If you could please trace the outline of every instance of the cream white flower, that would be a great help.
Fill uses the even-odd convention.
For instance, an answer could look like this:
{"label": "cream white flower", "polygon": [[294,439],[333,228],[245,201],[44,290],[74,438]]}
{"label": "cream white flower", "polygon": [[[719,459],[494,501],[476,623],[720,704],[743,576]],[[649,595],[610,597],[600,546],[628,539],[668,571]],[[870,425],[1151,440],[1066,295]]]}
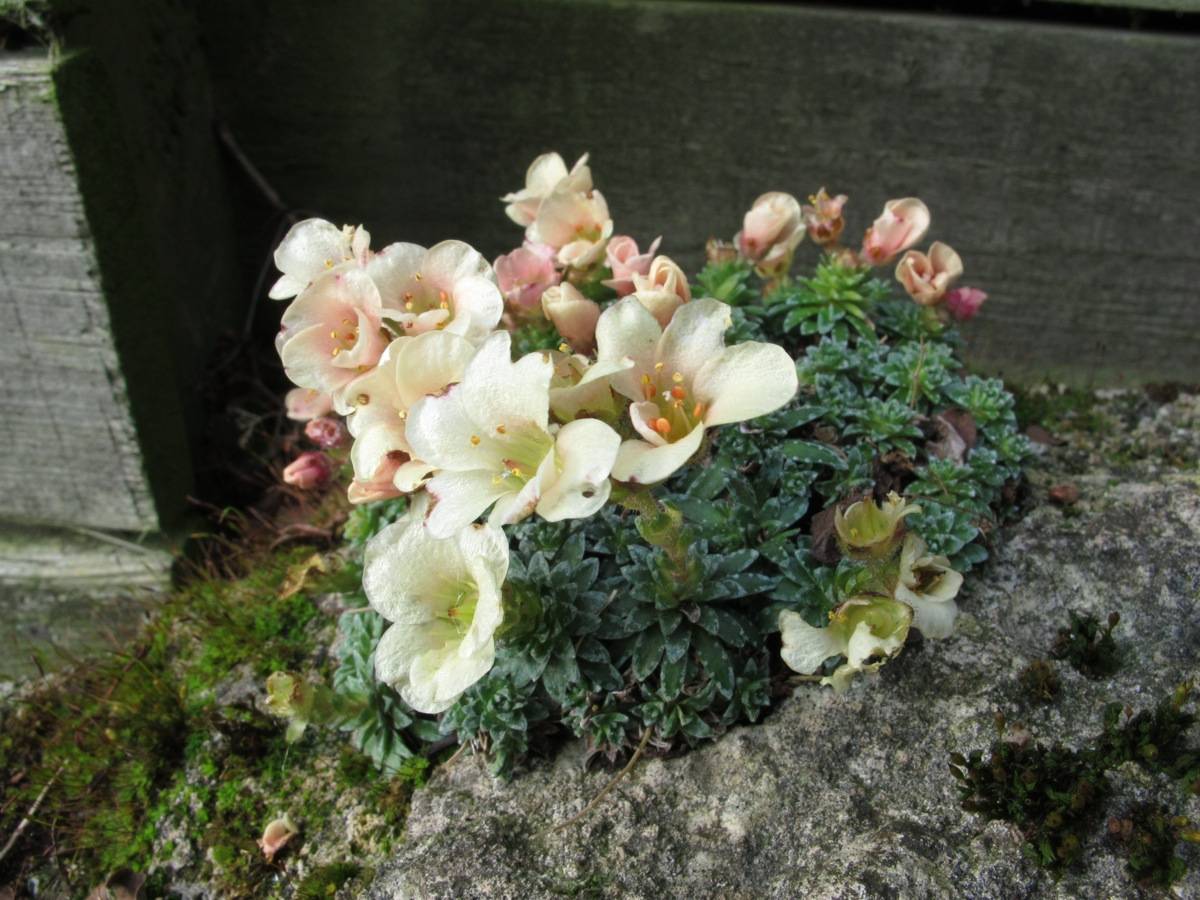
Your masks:
{"label": "cream white flower", "polygon": [[394,243],[377,252],[367,264],[366,271],[378,288],[383,317],[396,323],[397,330],[407,337],[433,330],[442,330],[463,336],[477,345],[497,326],[504,309],[504,302],[494,272],[484,257],[464,242],[449,239],[427,249],[415,244]]}
{"label": "cream white flower", "polygon": [[[912,611],[908,606],[888,598],[876,597],[857,597],[846,601],[831,614],[829,625],[823,628],[813,628],[796,612],[785,611],[780,614],[779,625],[782,640],[781,659],[794,671],[804,674],[813,674],[828,658],[845,655],[846,660],[834,673],[821,679],[821,683],[831,685],[839,694],[846,689],[854,675],[861,671],[873,671],[900,652],[906,639],[912,619]],[[876,662],[869,661],[878,657],[883,657]]]}
{"label": "cream white flower", "polygon": [[281,320],[280,354],[287,375],[296,385],[330,395],[335,408],[340,408],[342,395],[347,385],[376,364],[389,339],[381,329],[381,305],[379,293],[373,281],[361,267],[342,267],[322,275],[300,294],[285,311]]}
{"label": "cream white flower", "polygon": [[385,528],[369,542],[365,552],[363,586],[372,608],[392,623],[378,643],[375,653],[376,678],[394,687],[414,710],[430,714],[442,712],[492,668],[495,656],[494,633],[503,620],[501,589],[509,564],[507,540],[499,529],[482,525],[469,526],[445,539],[436,539],[422,523],[427,506],[420,496],[405,517]]}
{"label": "cream white flower", "polygon": [[526,231],[526,240],[556,248],[558,264],[571,268],[584,269],[603,259],[607,243],[613,232],[613,224],[604,196],[597,190],[587,192],[560,187],[546,197],[538,208],[536,217]]}
{"label": "cream white flower", "polygon": [[608,307],[600,317],[596,330],[598,363],[609,365],[625,361],[633,364],[611,375],[613,389],[633,401],[629,411],[633,425],[643,439],[623,442],[612,474],[616,480],[650,485],[662,481],[687,462],[701,445],[706,428],[756,417],[775,410],[792,399],[798,386],[794,362],[780,346],[749,341],[726,347],[723,334],[732,323],[728,305],[706,297],[683,305],[675,312],[665,330],[635,296],[627,297]]}
{"label": "cream white flower", "polygon": [[590,169],[587,165],[588,155],[584,154],[568,172],[563,158],[557,153],[547,153],[537,157],[527,170],[524,189],[510,193],[500,199],[507,204],[505,212],[516,224],[526,227],[532,224],[543,200],[557,189],[565,191],[590,192],[593,186]]}
{"label": "cream white flower", "polygon": [[367,502],[392,492],[405,493],[418,489],[432,469],[413,456],[406,435],[405,424],[409,409],[424,396],[439,392],[460,379],[476,348],[463,336],[434,330],[414,337],[401,337],[392,342],[384,352],[377,367],[354,382],[346,391],[346,399],[352,408],[346,424],[355,439],[351,452],[355,480],[350,489],[351,502]]}
{"label": "cream white flower", "polygon": [[952,634],[957,612],[955,598],[963,583],[963,575],[952,569],[947,556],[929,554],[924,539],[910,532],[905,539],[900,553],[899,578],[893,597],[913,609],[913,626],[930,638],[945,638]]}
{"label": "cream white flower", "polygon": [[340,228],[327,221],[317,218],[310,218],[297,223],[287,233],[274,253],[275,266],[283,273],[268,292],[272,299],[285,299],[296,296],[320,276],[333,269],[352,262],[365,265],[369,257],[370,235],[361,225],[357,227],[347,226]]}
{"label": "cream white flower", "polygon": [[437,396],[423,398],[414,404],[407,418],[406,435],[414,454],[437,470],[425,487],[434,501],[426,525],[435,536],[446,537],[466,526],[494,505],[489,520],[495,526],[519,521],[534,512],[550,521],[590,516],[601,508],[612,490],[608,479],[621,442],[615,430],[597,419],[578,419],[552,432],[549,420],[549,389],[554,366],[549,353],[532,353],[513,364],[508,332],[497,332],[485,342],[465,368],[461,381]]}

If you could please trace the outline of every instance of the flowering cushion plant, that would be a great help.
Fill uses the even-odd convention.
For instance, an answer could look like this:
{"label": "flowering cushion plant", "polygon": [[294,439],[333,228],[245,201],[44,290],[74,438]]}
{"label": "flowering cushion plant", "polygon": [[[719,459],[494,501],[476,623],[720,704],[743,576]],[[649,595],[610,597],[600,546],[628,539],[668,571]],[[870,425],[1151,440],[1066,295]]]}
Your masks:
{"label": "flowering cushion plant", "polygon": [[[794,682],[811,680],[844,690],[900,653],[913,630],[938,639],[952,637],[963,573],[984,559],[995,524],[1010,508],[1027,444],[1016,431],[1012,399],[999,382],[963,374],[954,324],[977,313],[987,295],[955,284],[964,271],[960,256],[943,242],[919,251],[932,217],[915,197],[890,201],[856,247],[844,246],[846,196],[818,191],[807,204],[776,190],[756,199],[733,242],[710,241],[707,265],[691,282],[654,240],[643,253],[633,236],[613,234],[613,221],[584,156],[571,168],[555,153],[532,164],[524,188],[504,196],[508,217],[525,229],[523,244],[490,266],[468,245],[449,240],[430,249],[396,243],[372,254],[366,231],[311,220],[297,224],[276,253],[282,276],[271,295],[290,300],[278,345],[286,368],[303,392],[288,395],[289,416],[315,420],[335,410],[346,416],[351,447],[339,450],[336,427],[308,423],[319,446],[288,474],[302,488],[329,480],[336,455],[350,463],[348,537],[363,553],[363,592],[371,610],[343,616],[344,645],[329,714],[386,768],[446,734],[488,749],[496,773],[505,773],[557,732],[582,735],[592,752],[614,761],[636,745],[664,751],[710,738],[737,722],[754,721]],[[791,274],[805,237],[822,249],[812,277]],[[876,276],[896,261],[894,283]]]}

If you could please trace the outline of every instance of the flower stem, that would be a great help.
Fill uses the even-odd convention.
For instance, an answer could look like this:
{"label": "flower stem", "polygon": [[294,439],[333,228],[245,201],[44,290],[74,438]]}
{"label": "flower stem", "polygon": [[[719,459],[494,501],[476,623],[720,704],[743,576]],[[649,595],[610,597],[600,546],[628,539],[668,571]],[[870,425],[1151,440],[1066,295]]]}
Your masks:
{"label": "flower stem", "polygon": [[638,514],[636,525],[639,533],[649,544],[663,549],[676,567],[682,572],[685,566],[687,545],[682,515],[679,510],[658,500],[650,491],[634,489],[617,498],[617,503]]}

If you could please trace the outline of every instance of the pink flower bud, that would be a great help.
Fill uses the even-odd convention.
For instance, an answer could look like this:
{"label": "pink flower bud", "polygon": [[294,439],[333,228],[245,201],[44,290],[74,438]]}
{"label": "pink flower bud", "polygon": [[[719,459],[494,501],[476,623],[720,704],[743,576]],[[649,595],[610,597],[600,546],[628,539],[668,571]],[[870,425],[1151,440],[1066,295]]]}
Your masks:
{"label": "pink flower bud", "polygon": [[600,308],[595,302],[585,297],[572,284],[565,283],[547,289],[542,295],[542,307],[545,314],[553,323],[558,332],[576,351],[586,353],[591,351],[595,343],[595,328],[600,315]]}
{"label": "pink flower bud", "polygon": [[281,817],[273,820],[266,826],[258,844],[267,862],[272,862],[276,854],[299,832],[286,814]]}
{"label": "pink flower bud", "polygon": [[912,250],[907,251],[896,268],[896,277],[915,301],[921,306],[934,306],[941,300],[951,285],[963,272],[962,260],[953,249],[941,242],[934,242],[928,255]]}
{"label": "pink flower bud", "polygon": [[309,490],[323,485],[329,481],[332,475],[332,465],[329,459],[322,453],[318,451],[309,451],[301,454],[284,469],[282,476],[283,481],[302,490]]}
{"label": "pink flower bud", "polygon": [[819,246],[825,247],[836,243],[844,228],[842,210],[849,197],[845,195],[839,195],[833,198],[829,197],[823,186],[816,194],[809,198],[811,205],[806,205],[801,209],[810,239]]}
{"label": "pink flower bud", "polygon": [[887,201],[883,212],[866,232],[860,257],[870,265],[879,266],[890,262],[895,256],[913,246],[921,240],[928,229],[931,218],[928,208],[922,201],[914,197]]}
{"label": "pink flower bud", "polygon": [[324,416],[308,421],[305,426],[305,436],[322,449],[332,449],[344,446],[348,443],[349,434],[342,420]]}
{"label": "pink flower bud", "polygon": [[285,398],[286,414],[288,418],[299,421],[307,421],[318,417],[327,415],[332,409],[332,398],[327,394],[318,391],[305,388],[296,388],[289,391]]}
{"label": "pink flower bud", "polygon": [[988,296],[984,291],[975,288],[964,286],[950,291],[946,294],[945,299],[946,306],[955,320],[966,321],[974,317],[979,311]]}
{"label": "pink flower bud", "polygon": [[635,239],[625,234],[612,237],[606,248],[606,262],[612,273],[611,278],[602,283],[617,292],[618,296],[624,296],[633,292],[633,275],[646,275],[649,271],[655,253],[661,241],[661,236],[655,239],[645,253],[639,253]]}
{"label": "pink flower bud", "polygon": [[669,323],[675,312],[681,305],[691,301],[691,292],[686,274],[673,260],[665,256],[658,256],[652,261],[647,275],[633,275],[634,295],[655,317],[663,328]]}
{"label": "pink flower bud", "polygon": [[805,228],[800,204],[792,195],[781,192],[769,192],[759,197],[744,217],[743,228],[735,237],[735,242],[744,258],[754,263],[762,275],[781,275],[789,268],[793,252],[804,236]]}
{"label": "pink flower bud", "polygon": [[[561,278],[553,263],[554,249],[544,245],[526,245],[496,259],[494,266],[500,289],[510,307],[515,311],[525,311],[536,308],[545,289],[558,283]],[[541,248],[549,251],[549,255],[539,252]]]}

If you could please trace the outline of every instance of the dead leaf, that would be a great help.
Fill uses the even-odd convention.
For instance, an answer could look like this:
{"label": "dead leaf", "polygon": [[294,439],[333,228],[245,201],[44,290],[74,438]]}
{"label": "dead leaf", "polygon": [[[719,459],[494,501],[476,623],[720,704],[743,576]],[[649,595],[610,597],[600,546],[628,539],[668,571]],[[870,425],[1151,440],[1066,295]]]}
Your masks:
{"label": "dead leaf", "polygon": [[906,487],[915,478],[915,466],[913,460],[899,450],[893,450],[875,459],[873,475],[875,481],[874,496],[877,502],[883,502],[889,493],[894,492],[902,495]]}
{"label": "dead leaf", "polygon": [[1062,440],[1056,437],[1049,431],[1041,425],[1031,424],[1025,430],[1025,434],[1028,439],[1034,443],[1046,446],[1053,446],[1061,444]]}
{"label": "dead leaf", "polygon": [[1060,506],[1070,506],[1075,504],[1080,499],[1081,493],[1079,487],[1072,483],[1062,483],[1050,487],[1048,491],[1049,499],[1054,503]]}
{"label": "dead leaf", "polygon": [[328,570],[325,562],[320,554],[313,554],[310,558],[289,568],[278,593],[279,599],[286,599],[299,593],[304,587],[309,577],[314,571],[324,575]]}
{"label": "dead leaf", "polygon": [[812,537],[810,551],[815,560],[823,564],[834,565],[840,560],[841,554],[834,526],[834,521],[837,503],[813,516],[810,526],[810,533]]}
{"label": "dead leaf", "polygon": [[957,463],[962,463],[968,453],[975,445],[977,438],[977,428],[974,420],[970,413],[961,409],[948,409],[936,415],[930,420],[930,424],[937,437],[926,445],[927,452],[932,456]]}
{"label": "dead leaf", "polygon": [[93,889],[87,896],[87,900],[141,900],[144,896],[142,889],[147,877],[144,873],[136,873],[129,869],[119,869],[110,874],[104,883]]}

